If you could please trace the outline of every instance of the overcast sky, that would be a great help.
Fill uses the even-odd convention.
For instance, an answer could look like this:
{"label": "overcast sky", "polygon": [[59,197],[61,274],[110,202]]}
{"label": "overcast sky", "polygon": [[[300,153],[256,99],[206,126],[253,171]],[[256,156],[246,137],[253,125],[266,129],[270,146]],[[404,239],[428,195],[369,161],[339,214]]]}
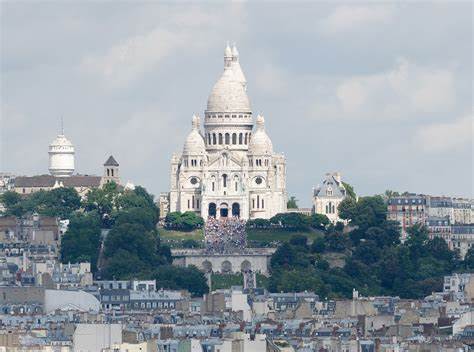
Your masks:
{"label": "overcast sky", "polygon": [[1,96],[0,171],[30,175],[48,173],[48,145],[60,131],[60,117],[64,116],[65,134],[76,146],[76,171],[85,174],[101,174],[103,161],[112,153],[120,164],[123,181],[143,185],[155,194],[169,190],[169,161],[173,151],[180,151],[191,126],[192,113],[203,114],[209,92],[223,69],[223,52],[226,41],[237,42],[254,114],[263,114],[275,150],[285,154],[287,161],[287,187],[290,195],[296,195],[301,205],[309,206],[312,189],[328,171],[339,171],[361,196],[380,193],[387,189],[444,195],[473,196],[472,4],[468,2],[379,4],[375,3],[238,3],[223,5],[216,3],[179,4],[94,2],[3,2],[1,7]]}

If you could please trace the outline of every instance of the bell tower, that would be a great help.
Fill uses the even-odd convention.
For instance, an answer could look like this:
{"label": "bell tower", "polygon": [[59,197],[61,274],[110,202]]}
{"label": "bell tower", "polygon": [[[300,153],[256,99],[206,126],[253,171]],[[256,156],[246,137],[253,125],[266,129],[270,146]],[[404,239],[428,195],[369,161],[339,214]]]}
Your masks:
{"label": "bell tower", "polygon": [[104,173],[102,183],[107,183],[112,181],[116,183],[116,184],[120,184],[119,169],[119,164],[111,154],[104,164]]}

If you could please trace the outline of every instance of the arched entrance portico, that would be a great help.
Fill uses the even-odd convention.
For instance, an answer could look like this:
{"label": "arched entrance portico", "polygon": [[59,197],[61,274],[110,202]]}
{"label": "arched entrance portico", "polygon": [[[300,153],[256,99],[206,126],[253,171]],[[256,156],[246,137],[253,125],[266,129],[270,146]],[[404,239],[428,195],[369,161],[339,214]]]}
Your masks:
{"label": "arched entrance portico", "polygon": [[210,217],[214,217],[215,219],[216,215],[216,204],[214,203],[209,203],[208,210],[208,216]]}
{"label": "arched entrance portico", "polygon": [[222,203],[220,206],[220,217],[223,218],[227,218],[229,214],[228,204],[226,203]]}
{"label": "arched entrance portico", "polygon": [[233,203],[232,206],[232,216],[235,217],[240,217],[240,204],[238,203]]}

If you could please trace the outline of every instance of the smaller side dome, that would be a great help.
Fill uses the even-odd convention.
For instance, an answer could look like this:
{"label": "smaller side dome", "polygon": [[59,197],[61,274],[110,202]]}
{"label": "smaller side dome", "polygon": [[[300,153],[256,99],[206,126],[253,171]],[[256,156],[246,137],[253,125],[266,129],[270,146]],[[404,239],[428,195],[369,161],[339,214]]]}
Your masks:
{"label": "smaller side dome", "polygon": [[192,120],[192,129],[187,138],[185,142],[183,150],[183,154],[190,154],[194,155],[199,154],[205,154],[205,143],[203,138],[199,130],[200,128],[200,119],[197,115],[193,115]]}
{"label": "smaller side dome", "polygon": [[260,155],[265,154],[273,154],[273,146],[271,140],[265,131],[264,121],[265,123],[264,116],[258,115],[256,121],[256,130],[251,136],[249,147],[249,154],[256,154]]}

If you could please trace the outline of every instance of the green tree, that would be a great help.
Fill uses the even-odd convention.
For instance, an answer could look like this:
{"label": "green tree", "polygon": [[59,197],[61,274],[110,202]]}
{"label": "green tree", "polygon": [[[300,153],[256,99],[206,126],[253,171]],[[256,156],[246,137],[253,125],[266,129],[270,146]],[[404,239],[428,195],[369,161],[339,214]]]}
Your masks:
{"label": "green tree", "polygon": [[184,213],[178,212],[174,212],[168,213],[165,219],[165,227],[169,229],[173,229],[183,231],[191,231],[197,228],[202,227],[204,223],[203,219],[194,212],[189,211]]}
{"label": "green tree", "polygon": [[464,258],[463,265],[467,270],[474,270],[474,246],[472,246],[467,252]]}
{"label": "green tree", "polygon": [[298,201],[295,196],[291,196],[289,200],[287,202],[287,208],[290,209],[297,209],[298,207],[297,201]]}
{"label": "green tree", "polygon": [[116,209],[116,201],[120,194],[118,186],[115,182],[109,182],[102,187],[93,189],[88,192],[86,196],[86,200],[83,202],[83,206],[86,211],[96,211],[100,216],[102,222],[102,226],[106,228],[110,228],[113,223],[112,219],[113,213]]}
{"label": "green tree", "polygon": [[5,208],[4,216],[13,216],[20,217],[24,215],[26,211],[24,203],[21,195],[16,192],[12,191],[8,191],[0,195],[0,202]]}
{"label": "green tree", "polygon": [[325,235],[325,241],[326,249],[329,251],[338,252],[342,252],[349,248],[350,246],[350,241],[347,235],[346,235],[342,233],[335,232],[331,232]]}
{"label": "green tree", "polygon": [[91,264],[92,271],[95,272],[97,268],[97,262],[99,254],[101,233],[99,216],[96,213],[93,212],[86,214],[78,213],[71,217],[68,229],[61,239],[61,245],[60,250],[61,256],[61,260],[64,264],[69,262],[74,263],[85,261],[90,262]]}
{"label": "green tree", "polygon": [[146,277],[150,272],[150,266],[142,260],[139,257],[136,253],[132,253],[124,249],[119,248],[117,251],[112,254],[112,256],[107,259],[107,264],[104,269],[102,273],[104,278],[113,279],[132,279],[137,277],[138,275]]}
{"label": "green tree", "polygon": [[310,225],[310,217],[306,215],[299,213],[279,213],[274,216],[270,219],[270,223],[275,225],[279,225],[285,229],[292,231],[307,230]]}
{"label": "green tree", "polygon": [[115,217],[114,225],[130,224],[133,223],[142,225],[148,231],[156,229],[156,220],[157,222],[155,211],[149,208],[136,207],[138,208],[128,208],[127,210],[123,210],[119,211]]}
{"label": "green tree", "polygon": [[326,228],[330,223],[330,221],[326,215],[316,213],[311,215],[309,221],[312,228],[320,230],[325,230]]}
{"label": "green tree", "polygon": [[108,234],[105,241],[105,247],[104,254],[106,258],[111,258],[115,252],[121,249],[137,256],[139,260],[152,266],[160,264],[160,259],[157,254],[159,247],[159,237],[155,231],[147,231],[144,225],[132,223],[126,223],[113,227]]}
{"label": "green tree", "polygon": [[80,209],[81,205],[81,201],[80,197],[75,189],[61,187],[49,191],[37,192],[32,195],[32,199],[35,209],[39,214],[47,216],[58,217],[62,219],[68,219],[76,211]]}
{"label": "green tree", "polygon": [[294,246],[307,247],[308,239],[305,235],[297,234],[293,235],[292,235],[289,241],[290,244]]}
{"label": "green tree", "polygon": [[169,265],[164,265],[155,270],[152,277],[155,279],[159,288],[176,289],[186,289],[194,296],[201,296],[208,292],[209,290],[206,279],[203,272],[199,271],[196,267],[192,266],[183,268]]}
{"label": "green tree", "polygon": [[352,186],[349,184],[345,182],[342,182],[342,184],[344,187],[346,191],[348,197],[352,198],[352,199],[356,200],[357,198],[356,194]]}
{"label": "green tree", "polygon": [[325,251],[326,247],[326,245],[324,237],[317,237],[313,242],[311,246],[311,251],[314,253],[322,253]]}

